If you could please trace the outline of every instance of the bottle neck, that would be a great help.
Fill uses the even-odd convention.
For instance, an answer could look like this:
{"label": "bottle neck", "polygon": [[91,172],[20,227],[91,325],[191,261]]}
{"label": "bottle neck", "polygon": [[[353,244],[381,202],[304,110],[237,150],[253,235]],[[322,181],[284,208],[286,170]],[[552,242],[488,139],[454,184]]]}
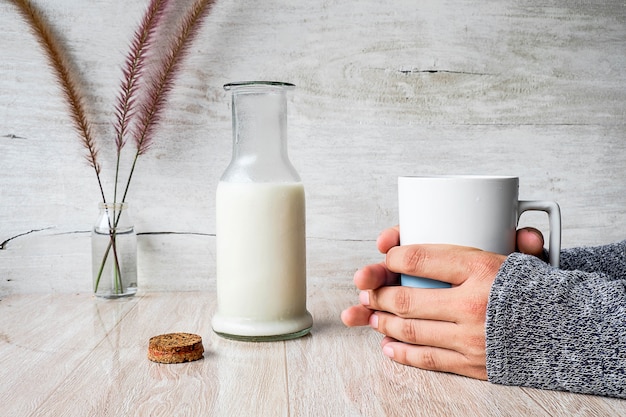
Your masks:
{"label": "bottle neck", "polygon": [[95,225],[94,226],[94,231],[101,234],[120,233],[125,233],[132,232],[134,227],[128,212],[128,203],[105,203],[99,202],[99,215]]}
{"label": "bottle neck", "polygon": [[287,139],[286,98],[283,91],[271,93],[258,92],[252,93],[244,92],[234,93],[232,98],[233,122],[233,158],[255,158],[260,162],[264,160],[274,160],[287,157]]}
{"label": "bottle neck", "polygon": [[282,86],[253,84],[232,89],[233,146],[231,163],[222,177],[222,180],[270,182],[300,181],[299,177],[288,158],[287,137],[287,110],[286,89]]}

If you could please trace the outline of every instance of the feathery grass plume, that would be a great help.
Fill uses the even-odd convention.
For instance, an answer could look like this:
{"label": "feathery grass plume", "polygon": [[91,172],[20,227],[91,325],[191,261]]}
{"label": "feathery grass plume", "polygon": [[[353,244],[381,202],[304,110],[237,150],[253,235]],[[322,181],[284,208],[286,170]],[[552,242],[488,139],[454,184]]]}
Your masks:
{"label": "feathery grass plume", "polygon": [[115,131],[115,140],[117,151],[114,191],[114,202],[117,202],[117,193],[121,151],[126,142],[126,136],[130,122],[135,113],[136,97],[145,64],[146,55],[149,50],[157,28],[163,16],[169,0],[151,0],[146,12],[137,30],[135,31],[130,50],[126,58],[120,92],[115,109],[116,116]]}
{"label": "feathery grass plume", "polygon": [[137,114],[138,118],[134,133],[136,152],[126,184],[126,188],[121,201],[125,202],[138,157],[146,152],[152,143],[154,131],[159,122],[167,101],[169,93],[172,89],[177,75],[180,70],[184,58],[188,52],[191,44],[198,32],[201,25],[216,0],[196,0],[183,19],[177,32],[169,47],[165,56],[160,62],[158,71],[153,75]]}
{"label": "feathery grass plume", "polygon": [[54,32],[44,19],[41,12],[27,0],[11,0],[18,9],[19,13],[27,23],[43,49],[53,70],[69,108],[72,121],[80,136],[83,145],[87,151],[86,158],[90,166],[94,169],[102,198],[106,202],[105,196],[100,177],[101,168],[97,159],[98,151],[95,140],[92,134],[92,129],[84,107],[84,98],[79,88],[79,84],[63,46]]}
{"label": "feathery grass plume", "polygon": [[[153,136],[182,62],[201,24],[216,0],[196,0],[182,21],[163,58],[155,60],[157,70],[152,74],[148,73],[146,59],[153,51],[154,38],[168,8],[171,0],[150,0],[149,5],[131,44],[131,49],[126,58],[121,89],[115,108],[116,119],[115,130],[115,142],[117,153],[113,204],[125,202],[138,157],[148,150],[153,140]],[[97,160],[97,147],[83,103],[84,99],[79,89],[79,83],[62,46],[56,35],[46,22],[41,12],[31,5],[28,0],[9,0],[14,3],[34,33],[45,52],[70,109],[71,118],[84,146],[87,150],[87,160],[96,173],[103,203],[107,202],[100,177],[101,168]],[[117,252],[117,235],[116,228],[121,215],[121,210],[116,214],[114,208],[113,219],[109,218],[110,240],[104,252],[94,286],[96,293],[110,252],[113,252],[116,295],[123,291],[120,264]],[[132,135],[137,148],[127,180],[121,202],[117,200],[120,158],[128,134]]]}

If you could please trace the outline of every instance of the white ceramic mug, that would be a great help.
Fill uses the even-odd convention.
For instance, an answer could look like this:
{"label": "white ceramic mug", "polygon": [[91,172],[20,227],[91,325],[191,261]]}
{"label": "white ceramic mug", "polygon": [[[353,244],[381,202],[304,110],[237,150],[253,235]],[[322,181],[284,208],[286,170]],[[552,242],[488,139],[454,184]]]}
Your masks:
{"label": "white ceramic mug", "polygon": [[[398,179],[400,244],[441,243],[473,247],[492,252],[507,255],[515,251],[516,245],[516,231],[519,218],[523,212],[531,210],[545,211],[548,215],[550,231],[549,246],[549,263],[558,268],[559,262],[561,229],[560,210],[558,204],[552,201],[520,201],[518,197],[519,178],[506,176],[403,176]],[[449,284],[423,277],[415,277],[402,274],[401,285],[428,288],[438,288],[449,287]]]}

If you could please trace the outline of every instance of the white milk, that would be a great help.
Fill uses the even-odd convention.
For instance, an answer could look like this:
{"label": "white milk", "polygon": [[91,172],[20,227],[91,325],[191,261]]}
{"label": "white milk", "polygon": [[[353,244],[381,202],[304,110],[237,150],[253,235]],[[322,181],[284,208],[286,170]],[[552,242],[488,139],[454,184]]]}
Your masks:
{"label": "white milk", "polygon": [[250,337],[281,335],[300,332],[311,327],[312,319],[306,308],[306,251],[305,228],[305,202],[304,189],[302,183],[241,183],[219,182],[216,197],[217,310],[212,322],[213,330],[226,335]]}

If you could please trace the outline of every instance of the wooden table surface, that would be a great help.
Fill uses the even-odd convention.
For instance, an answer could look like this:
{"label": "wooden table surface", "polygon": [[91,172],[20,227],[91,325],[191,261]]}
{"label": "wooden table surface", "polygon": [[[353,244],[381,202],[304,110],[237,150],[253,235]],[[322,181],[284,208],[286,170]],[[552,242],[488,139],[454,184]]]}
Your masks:
{"label": "wooden table surface", "polygon": [[[340,311],[356,299],[354,288],[313,283],[309,288],[309,309],[316,320],[311,334],[298,340],[268,343],[246,343],[223,339],[213,333],[209,324],[215,305],[215,291],[189,292],[145,292],[126,300],[100,300],[87,293],[67,294],[25,294],[9,296],[0,300],[0,416],[384,416],[609,416],[626,415],[626,401],[601,397],[496,385],[454,375],[424,371],[396,364],[382,355],[379,348],[380,335],[367,328],[346,328],[339,319]],[[190,363],[167,365],[150,362],[146,357],[149,337],[159,334],[180,331],[197,333],[203,337],[205,352],[203,360]]]}

